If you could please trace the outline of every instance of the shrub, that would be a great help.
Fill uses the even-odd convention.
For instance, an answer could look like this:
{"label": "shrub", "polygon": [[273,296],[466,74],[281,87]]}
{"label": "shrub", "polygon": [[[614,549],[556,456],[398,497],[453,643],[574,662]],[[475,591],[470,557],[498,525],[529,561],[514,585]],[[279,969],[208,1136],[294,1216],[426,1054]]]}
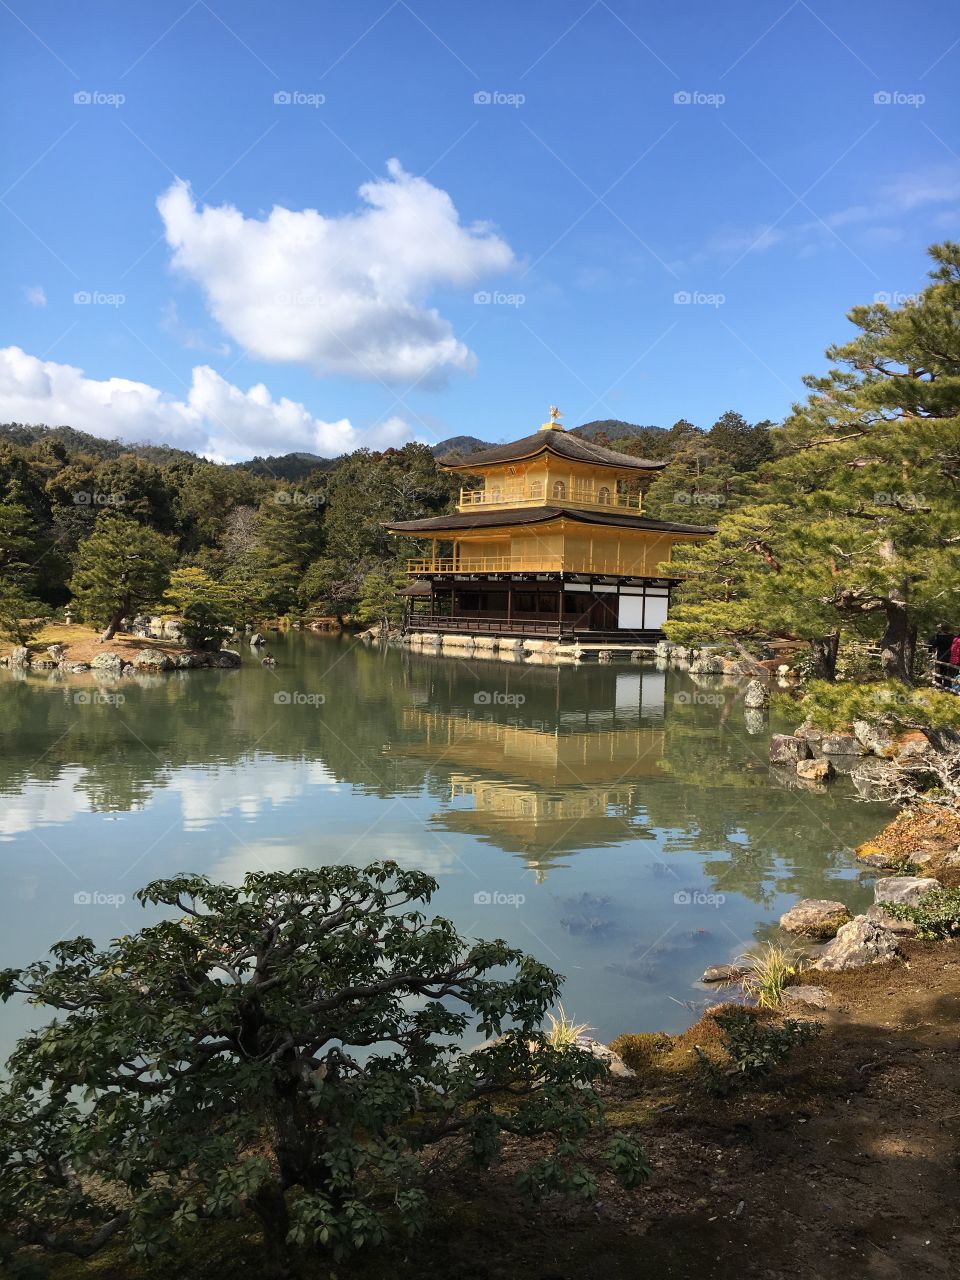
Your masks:
{"label": "shrub", "polygon": [[765,1021],[754,1010],[741,1006],[729,1006],[712,1015],[721,1033],[721,1044],[726,1057],[719,1062],[708,1056],[698,1044],[695,1048],[706,1087],[716,1096],[725,1096],[740,1086],[768,1075],[796,1048],[820,1034],[823,1025],[815,1022],[786,1019],[779,1023]]}
{"label": "shrub", "polygon": [[671,1038],[663,1032],[653,1033],[630,1033],[621,1035],[610,1043],[609,1048],[619,1054],[626,1065],[639,1074],[644,1073],[652,1066],[656,1057],[666,1052],[671,1047]]}
{"label": "shrub", "polygon": [[960,936],[960,888],[934,890],[927,894],[915,905],[883,903],[884,912],[898,919],[915,922],[918,937],[925,939],[940,939]]}
{"label": "shrub", "polygon": [[[560,976],[502,941],[467,943],[447,920],[420,912],[437,887],[431,877],[384,861],[361,870],[346,866],[246,876],[241,889],[189,875],[153,882],[137,898],[177,914],[98,949],[85,937],[55,944],[51,960],[0,973],[0,997],[20,996],[61,1016],[19,1042],[0,1090],[0,1217],[22,1242],[87,1254],[119,1236],[144,1257],[171,1252],[204,1220],[228,1216],[258,1219],[267,1249],[258,1278],[287,1276],[298,1250],[327,1250],[335,1256],[421,1227],[428,1207],[421,1150],[450,1139],[480,1167],[497,1159],[503,1134],[554,1145],[525,1178],[526,1190],[590,1194],[594,1181],[579,1157],[579,1142],[604,1119],[596,1084],[608,1073],[604,1062],[576,1046],[557,1049],[538,1027],[559,994]],[[631,1186],[646,1175],[642,1151],[622,1134],[608,1153],[612,1168]],[[461,1053],[457,1042],[473,1024],[492,1041],[474,1053]]]}

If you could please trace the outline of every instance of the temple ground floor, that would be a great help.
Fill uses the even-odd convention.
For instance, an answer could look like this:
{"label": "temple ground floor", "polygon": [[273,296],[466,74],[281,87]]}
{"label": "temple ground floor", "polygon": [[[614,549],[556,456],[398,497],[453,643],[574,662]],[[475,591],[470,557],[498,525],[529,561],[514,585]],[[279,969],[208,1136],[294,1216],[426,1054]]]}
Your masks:
{"label": "temple ground floor", "polygon": [[538,639],[585,644],[652,644],[662,637],[662,626],[668,614],[672,582],[667,579],[555,572],[538,574],[435,575],[422,577],[401,591],[407,602],[404,630],[407,634],[430,633]]}

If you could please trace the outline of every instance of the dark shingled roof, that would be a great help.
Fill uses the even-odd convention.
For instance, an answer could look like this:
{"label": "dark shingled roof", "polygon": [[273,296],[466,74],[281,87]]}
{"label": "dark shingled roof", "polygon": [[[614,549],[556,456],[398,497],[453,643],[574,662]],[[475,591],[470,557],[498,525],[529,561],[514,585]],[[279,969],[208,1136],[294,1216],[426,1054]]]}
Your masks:
{"label": "dark shingled roof", "polygon": [[667,466],[666,462],[638,458],[599,445],[560,430],[542,430],[516,441],[486,449],[464,458],[450,457],[438,460],[438,465],[449,470],[470,472],[477,467],[530,458],[547,450],[564,459],[621,469],[644,470],[659,470]]}
{"label": "dark shingled roof", "polygon": [[412,534],[490,528],[547,522],[561,517],[588,524],[605,525],[658,532],[697,533],[708,535],[716,532],[712,527],[668,522],[611,511],[582,510],[555,506],[545,506],[536,508],[460,513],[409,521],[383,524],[385,528],[394,533]]}

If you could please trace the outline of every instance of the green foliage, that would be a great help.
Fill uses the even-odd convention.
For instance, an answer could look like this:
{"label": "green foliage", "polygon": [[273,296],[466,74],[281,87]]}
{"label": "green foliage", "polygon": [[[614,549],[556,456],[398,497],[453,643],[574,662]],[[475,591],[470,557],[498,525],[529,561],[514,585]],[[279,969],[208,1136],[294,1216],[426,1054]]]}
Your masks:
{"label": "green foliage", "polygon": [[927,894],[915,905],[883,903],[884,911],[897,919],[911,921],[916,924],[918,937],[926,939],[940,939],[960,936],[960,887],[935,890]]}
{"label": "green foliage", "polygon": [[85,618],[97,624],[106,624],[105,640],[113,635],[123,617],[134,615],[142,606],[159,602],[167,583],[174,552],[172,541],[145,525],[121,515],[105,511],[98,516],[93,532],[80,546],[75,559],[71,588]]}
{"label": "green foliage", "polygon": [[897,731],[912,729],[960,729],[960,700],[955,695],[930,688],[909,688],[896,681],[884,681],[871,684],[833,684],[822,681],[810,681],[799,700],[784,698],[778,703],[798,719],[808,721],[819,728],[830,731],[848,729],[854,720],[863,720]]}
{"label": "green foliage", "polygon": [[719,1062],[708,1056],[700,1046],[695,1047],[705,1085],[714,1096],[726,1096],[737,1088],[768,1076],[799,1046],[810,1041],[822,1032],[822,1023],[785,1019],[779,1023],[763,1020],[755,1011],[742,1006],[729,1006],[712,1015],[720,1030],[724,1058]]}
{"label": "green foliage", "polygon": [[192,566],[173,570],[168,587],[163,596],[164,603],[181,619],[181,628],[184,639],[190,647],[201,649],[211,648],[218,649],[225,634],[241,626],[245,620],[241,612],[240,602],[227,585],[217,581],[201,569]]}
{"label": "green foliage", "polygon": [[395,569],[389,573],[375,570],[368,574],[364,580],[360,597],[356,607],[356,617],[360,622],[379,623],[384,627],[395,626],[401,622],[404,614],[403,599],[397,595],[398,589],[407,584],[409,580],[403,570]]}
{"label": "green foliage", "polygon": [[[209,1218],[253,1216],[262,1227],[268,1256],[258,1274],[282,1274],[296,1248],[326,1251],[336,1257],[422,1226],[427,1209],[419,1151],[449,1138],[480,1167],[497,1159],[504,1134],[536,1142],[542,1156],[520,1181],[527,1193],[592,1194],[596,1183],[578,1154],[584,1137],[603,1122],[603,1107],[596,1089],[607,1069],[592,1053],[553,1045],[539,1027],[560,989],[559,975],[502,941],[465,941],[448,920],[423,914],[437,884],[427,875],[387,863],[276,874],[250,873],[240,889],[188,874],[152,883],[136,896],[172,914],[99,950],[87,937],[57,943],[49,960],[0,974],[0,997],[18,996],[59,1016],[19,1042],[0,1090],[0,1214],[21,1241],[84,1250],[118,1235],[147,1258],[173,1249]],[[630,1186],[647,1175],[643,1153],[621,1134],[607,1152],[611,1168]],[[473,1025],[491,1041],[470,1054],[456,1043]]]}

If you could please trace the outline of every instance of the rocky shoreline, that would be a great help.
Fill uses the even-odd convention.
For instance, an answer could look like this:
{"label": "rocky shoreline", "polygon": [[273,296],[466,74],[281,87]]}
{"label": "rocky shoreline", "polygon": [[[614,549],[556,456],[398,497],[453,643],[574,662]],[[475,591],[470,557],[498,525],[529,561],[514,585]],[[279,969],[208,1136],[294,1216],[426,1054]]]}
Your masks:
{"label": "rocky shoreline", "polygon": [[58,644],[49,645],[42,657],[31,653],[25,646],[18,646],[8,655],[0,657],[0,667],[12,671],[57,673],[61,675],[90,673],[95,676],[116,677],[143,672],[148,674],[203,668],[231,669],[241,666],[242,658],[236,650],[223,649],[216,651],[185,651],[172,654],[161,648],[143,648],[129,657],[110,649],[103,650],[88,661],[71,659],[68,649]]}

